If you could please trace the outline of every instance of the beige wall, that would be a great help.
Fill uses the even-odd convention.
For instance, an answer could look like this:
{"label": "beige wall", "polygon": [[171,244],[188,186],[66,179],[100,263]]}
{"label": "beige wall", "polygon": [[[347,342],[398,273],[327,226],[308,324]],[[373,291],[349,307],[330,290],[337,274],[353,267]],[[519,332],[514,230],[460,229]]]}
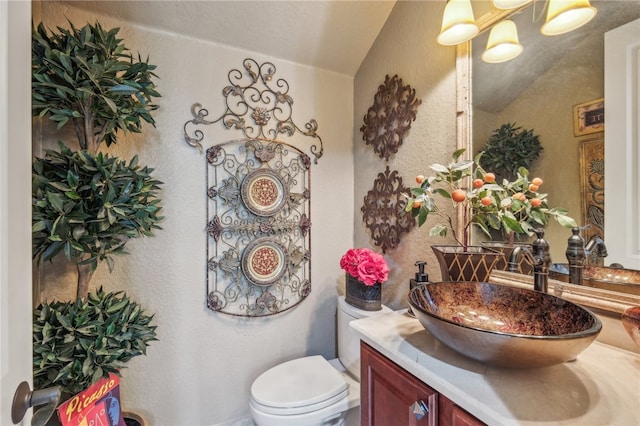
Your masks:
{"label": "beige wall", "polygon": [[[354,209],[355,247],[375,247],[368,231],[364,226],[360,209],[366,196],[378,174],[385,171],[386,166],[399,172],[405,186],[416,186],[415,175],[429,173],[427,166],[435,162],[448,162],[456,145],[455,48],[441,46],[436,43],[444,3],[432,1],[402,1],[397,4],[355,77],[354,90],[354,134],[355,176]],[[395,155],[391,156],[388,162],[377,156],[372,147],[366,145],[359,130],[363,123],[363,118],[374,101],[374,96],[387,75],[391,76],[397,75],[407,84],[416,90],[416,97],[422,100],[410,131]],[[436,260],[430,248],[431,244],[452,242],[438,238],[429,238],[428,233],[435,221],[431,218],[423,227],[414,229],[403,236],[399,246],[388,251],[385,256],[391,268],[389,281],[383,285],[383,302],[395,308],[405,307],[409,281],[415,274],[415,261],[426,260],[431,280],[440,280],[440,275]]]}
{"label": "beige wall", "polygon": [[[151,424],[159,426],[233,424],[235,419],[248,416],[249,386],[261,372],[274,365],[296,357],[319,354],[329,358],[335,357],[335,315],[338,295],[342,290],[344,276],[339,266],[339,258],[353,243],[353,213],[353,157],[351,140],[353,132],[353,81],[351,77],[295,64],[218,44],[139,27],[120,19],[87,14],[79,9],[65,8],[54,2],[43,1],[33,3],[33,18],[36,25],[43,19],[48,28],[67,27],[67,18],[77,26],[98,20],[105,28],[121,27],[119,35],[133,52],[139,52],[157,66],[160,109],[154,115],[158,127],[146,126],[142,135],[128,136],[109,151],[125,158],[138,154],[141,162],[155,168],[154,176],[165,182],[162,193],[165,220],[154,238],[132,240],[128,246],[129,256],[117,257],[114,272],[110,274],[106,265],[101,265],[91,283],[92,288],[123,289],[155,315],[159,340],[148,347],[148,356],[135,358],[123,372],[122,391],[124,408],[139,411]],[[229,70],[242,68],[242,62],[247,56],[260,62],[271,61],[277,66],[277,75],[288,81],[294,102],[294,121],[316,119],[319,124],[318,132],[325,144],[325,155],[311,168],[312,204],[312,293],[299,306],[283,314],[257,319],[238,318],[216,313],[206,308],[206,211],[205,158],[183,141],[183,124],[192,118],[190,111],[192,103],[199,102],[209,109],[210,118],[222,113],[222,89],[230,83],[227,78]],[[44,268],[45,297],[73,297],[73,291],[58,292],[59,284],[66,283],[72,288],[76,273],[60,267],[61,261]],[[205,148],[215,143],[242,137],[237,131],[227,130],[221,125],[205,127]],[[34,136],[37,143],[51,144],[55,137],[37,125]],[[287,141],[308,151],[308,138],[297,137]]]}

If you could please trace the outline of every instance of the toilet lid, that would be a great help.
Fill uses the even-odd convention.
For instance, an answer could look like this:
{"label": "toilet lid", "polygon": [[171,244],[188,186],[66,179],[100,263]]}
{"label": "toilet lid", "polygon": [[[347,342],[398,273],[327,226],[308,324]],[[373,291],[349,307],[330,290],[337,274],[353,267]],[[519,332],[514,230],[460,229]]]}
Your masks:
{"label": "toilet lid", "polygon": [[[261,374],[252,384],[251,391],[253,401],[267,409],[272,408],[277,410],[292,409],[297,412],[306,412],[321,409],[345,397],[348,393],[348,385],[344,378],[336,369],[332,367],[326,359],[319,355],[295,359],[276,366]],[[312,405],[314,407],[307,409],[301,409]]]}

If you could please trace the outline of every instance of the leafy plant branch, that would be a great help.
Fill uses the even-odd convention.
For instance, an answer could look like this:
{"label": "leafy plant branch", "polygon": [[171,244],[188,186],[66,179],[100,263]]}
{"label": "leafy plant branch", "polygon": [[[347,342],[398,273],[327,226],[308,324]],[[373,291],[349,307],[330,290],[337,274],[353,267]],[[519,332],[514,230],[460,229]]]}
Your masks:
{"label": "leafy plant branch", "polygon": [[121,39],[117,38],[118,28],[105,31],[98,23],[77,28],[70,23],[71,30],[58,27],[58,33],[49,33],[42,23],[32,30],[32,107],[34,115],[47,116],[61,128],[69,122],[73,123],[81,149],[96,153],[102,141],[108,146],[116,142],[118,130],[140,133],[143,121],[156,126],[150,112],[158,108],[152,102],[154,97],[160,97],[153,82],[155,66],[138,56],[137,61],[129,54]]}

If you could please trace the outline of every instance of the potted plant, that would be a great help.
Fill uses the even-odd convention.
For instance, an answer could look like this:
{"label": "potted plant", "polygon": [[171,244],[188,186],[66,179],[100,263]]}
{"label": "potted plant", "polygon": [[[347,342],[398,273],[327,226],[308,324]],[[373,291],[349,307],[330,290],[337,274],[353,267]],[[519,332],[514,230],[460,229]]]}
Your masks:
{"label": "potted plant", "polygon": [[345,272],[346,277],[345,292],[345,301],[350,304],[364,310],[379,310],[382,308],[381,303],[381,284],[385,282],[388,278],[389,268],[386,261],[382,255],[367,248],[358,248],[354,249],[350,249],[340,258],[340,266]]}
{"label": "potted plant", "polygon": [[[406,211],[411,212],[421,227],[430,216],[435,216],[444,221],[434,225],[429,232],[431,236],[445,236],[451,232],[458,246],[432,246],[441,265],[442,280],[474,280],[485,281],[491,270],[504,254],[495,251],[495,256],[491,256],[491,251],[481,247],[470,247],[470,237],[473,226],[491,237],[491,230],[502,230],[510,234],[520,234],[533,235],[534,229],[545,226],[551,217],[567,228],[576,226],[575,221],[567,215],[567,210],[558,207],[550,208],[547,202],[547,194],[538,192],[543,180],[537,177],[529,180],[528,171],[524,168],[519,169],[516,180],[497,183],[495,173],[485,171],[479,164],[480,155],[473,160],[460,159],[465,149],[460,149],[453,153],[451,162],[447,165],[431,164],[434,175],[427,177],[420,175],[415,178],[421,187],[411,188],[411,196],[407,199]],[[448,212],[461,210],[462,226],[462,235],[458,234],[453,216]],[[449,208],[445,209],[438,201],[446,203]]]}
{"label": "potted plant", "polygon": [[161,182],[152,177],[153,168],[138,165],[137,155],[127,162],[97,151],[103,142],[108,146],[116,143],[119,131],[140,133],[144,122],[155,125],[151,112],[156,109],[152,98],[158,97],[153,80],[155,67],[139,57],[135,59],[117,36],[119,29],[104,30],[99,23],[78,28],[69,23],[71,28],[49,33],[42,24],[32,30],[32,111],[34,116],[47,117],[57,124],[58,130],[72,122],[80,149],[75,152],[63,142],[58,143],[59,151],[47,150],[44,158],[33,159],[32,214],[33,255],[36,260],[50,260],[60,252],[76,264],[78,273],[77,299],[73,301],[45,303],[37,307],[34,313],[34,364],[35,388],[58,385],[70,392],[85,388],[99,377],[118,372],[131,357],[144,354],[147,343],[156,339],[155,326],[149,325],[152,317],[145,315],[142,308],[121,292],[105,293],[100,289],[94,294],[89,293],[89,281],[100,262],[105,261],[112,270],[115,254],[124,254],[127,240],[141,236],[151,236],[162,219],[159,195]]}
{"label": "potted plant", "polygon": [[534,134],[532,129],[525,129],[516,125],[515,123],[507,123],[495,130],[486,143],[486,144],[479,161],[480,166],[495,173],[498,179],[506,178],[511,180],[516,178],[520,168],[530,169],[533,161],[539,157],[543,149],[539,140],[539,136]]}

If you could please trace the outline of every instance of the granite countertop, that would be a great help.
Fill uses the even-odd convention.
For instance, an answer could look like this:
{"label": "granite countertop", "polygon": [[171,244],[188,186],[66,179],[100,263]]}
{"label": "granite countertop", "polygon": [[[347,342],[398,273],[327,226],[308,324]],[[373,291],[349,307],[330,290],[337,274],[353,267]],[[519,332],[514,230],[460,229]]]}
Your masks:
{"label": "granite countertop", "polygon": [[578,356],[577,360],[549,367],[534,369],[507,369],[490,367],[460,355],[444,346],[426,331],[418,321],[403,310],[353,321],[349,324],[360,339],[480,420],[491,425],[575,425],[598,426],[607,425],[640,426],[640,355],[601,343],[596,341]]}

